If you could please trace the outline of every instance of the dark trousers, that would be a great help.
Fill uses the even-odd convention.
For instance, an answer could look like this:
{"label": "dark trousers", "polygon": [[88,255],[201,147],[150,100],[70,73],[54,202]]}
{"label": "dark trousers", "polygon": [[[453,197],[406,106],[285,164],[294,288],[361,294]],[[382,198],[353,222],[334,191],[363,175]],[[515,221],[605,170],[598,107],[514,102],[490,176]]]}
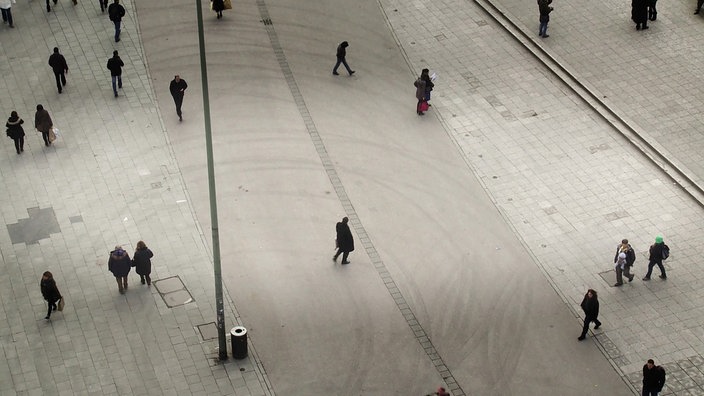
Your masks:
{"label": "dark trousers", "polygon": [[181,108],[183,100],[184,95],[182,94],[176,94],[178,95],[173,95],[174,103],[175,101],[176,111],[177,115],[181,118],[182,114]]}
{"label": "dark trousers", "polygon": [[582,337],[586,336],[587,332],[588,332],[590,323],[593,322],[595,323],[597,327],[601,326],[602,323],[596,318],[585,317],[582,330],[581,337]]}
{"label": "dark trousers", "polygon": [[114,93],[115,96],[119,95],[118,94],[117,89],[120,88],[121,90],[122,86],[122,83],[121,76],[111,76],[112,78],[112,86]]}
{"label": "dark trousers", "polygon": [[43,132],[42,130],[42,137],[44,141],[46,146],[48,146],[52,143],[49,140],[49,132]]}
{"label": "dark trousers", "polygon": [[342,250],[338,248],[337,252],[334,256],[335,260],[342,252],[342,262],[346,262],[349,254],[351,252],[347,251],[342,251]]}
{"label": "dark trousers", "polygon": [[702,6],[703,4],[704,6],[704,0],[698,0],[697,2],[697,6],[696,11],[699,12]]}
{"label": "dark trousers", "polygon": [[11,10],[10,8],[6,9],[0,9],[2,16],[2,18],[4,22],[8,22],[10,26],[13,26],[13,21],[12,17]]}
{"label": "dark trousers", "polygon": [[143,284],[145,283],[145,280],[148,285],[152,284],[151,283],[151,279],[149,274],[145,274],[147,275],[140,275],[142,285]]}
{"label": "dark trousers", "polygon": [[101,8],[101,12],[104,12],[108,7],[108,1],[106,0],[99,0],[100,6]]}
{"label": "dark trousers", "polygon": [[341,63],[342,64],[343,64],[350,75],[351,73],[352,75],[352,71],[348,65],[344,57],[337,57],[337,61],[334,67],[333,72],[333,73],[337,73],[337,70]]}
{"label": "dark trousers", "polygon": [[643,387],[642,392],[642,396],[658,396],[659,391],[650,389],[650,388]]}
{"label": "dark trousers", "polygon": [[18,154],[22,151],[23,151],[24,140],[24,136],[21,136],[21,137],[13,139],[14,141],[15,147]]}
{"label": "dark trousers", "polygon": [[546,33],[548,25],[548,21],[544,21],[546,22],[540,22],[539,29],[539,36],[541,36],[541,37],[546,35]]}
{"label": "dark trousers", "polygon": [[118,284],[118,288],[120,292],[124,292],[124,290],[128,288],[127,276],[121,277],[115,276],[117,277],[115,277]]}
{"label": "dark trousers", "polygon": [[65,86],[66,84],[65,72],[63,70],[58,72],[54,71],[57,87],[59,93],[63,92],[62,91],[62,86]]}
{"label": "dark trousers", "polygon": [[52,312],[53,311],[57,309],[57,305],[55,304],[60,300],[56,299],[58,300],[52,300],[54,301],[47,300],[48,306],[48,311],[46,317],[49,318]]}
{"label": "dark trousers", "polygon": [[651,0],[650,4],[648,6],[648,19],[651,21],[655,21],[657,17],[656,2]]}
{"label": "dark trousers", "polygon": [[661,277],[666,277],[666,272],[661,259],[656,261],[650,260],[652,261],[649,261],[648,269],[647,273],[645,277],[650,279],[652,272],[653,268],[656,264],[658,266],[661,272]]}
{"label": "dark trousers", "polygon": [[115,30],[114,38],[115,42],[118,42],[120,39],[121,25],[121,21],[113,21]]}

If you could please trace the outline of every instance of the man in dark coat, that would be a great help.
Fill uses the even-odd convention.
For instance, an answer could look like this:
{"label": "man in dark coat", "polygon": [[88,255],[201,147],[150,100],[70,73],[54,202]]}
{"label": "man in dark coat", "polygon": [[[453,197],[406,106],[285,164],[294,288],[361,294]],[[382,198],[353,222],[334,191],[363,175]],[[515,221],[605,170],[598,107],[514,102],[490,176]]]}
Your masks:
{"label": "man in dark coat", "polygon": [[170,92],[174,100],[179,121],[182,121],[182,113],[181,108],[185,92],[188,86],[185,80],[181,79],[179,75],[175,75],[175,79],[170,82]]}
{"label": "man in dark coat", "polygon": [[621,243],[617,247],[617,249],[614,260],[614,263],[617,264],[619,259],[620,254],[623,253],[625,257],[625,263],[623,266],[622,273],[618,271],[620,271],[620,266],[616,268],[617,278],[617,284],[614,286],[619,286],[623,284],[622,277],[624,274],[627,277],[629,282],[633,282],[634,275],[629,272],[634,263],[636,259],[636,255],[634,250],[629,243],[627,239],[623,239]]}
{"label": "man in dark coat", "polygon": [[340,75],[337,71],[338,67],[343,64],[347,70],[350,76],[355,73],[349,66],[346,61],[346,49],[349,45],[347,41],[343,41],[337,48],[336,57],[337,57],[337,61],[333,69],[333,75]]}
{"label": "man in dark coat", "polygon": [[344,217],[341,222],[336,223],[336,244],[338,248],[337,252],[333,257],[334,262],[342,252],[343,255],[342,260],[342,264],[349,264],[349,261],[347,259],[350,252],[354,251],[354,240],[350,229],[348,225],[348,218]]}
{"label": "man in dark coat", "polygon": [[42,133],[42,136],[46,146],[48,146],[52,143],[49,139],[49,132],[53,126],[53,122],[47,110],[45,110],[41,104],[36,105],[35,122],[35,128]]}
{"label": "man in dark coat", "polygon": [[66,80],[65,73],[68,73],[68,67],[65,59],[63,55],[59,53],[58,47],[54,47],[53,52],[48,61],[48,63],[52,69],[55,75],[56,82],[59,94],[63,93],[62,92],[62,86],[66,86]]}
{"label": "man in dark coat", "polygon": [[643,383],[642,396],[657,396],[659,392],[661,392],[666,380],[666,374],[664,369],[660,366],[655,366],[653,359],[649,359],[643,367]]}
{"label": "man in dark coat", "polygon": [[669,248],[664,242],[662,236],[657,236],[655,240],[655,244],[651,245],[649,251],[649,260],[648,271],[646,275],[643,279],[645,281],[649,281],[652,273],[653,268],[656,264],[658,266],[661,272],[660,279],[667,279],[666,272],[662,262],[665,257],[663,255],[663,251],[667,250],[669,254]]}
{"label": "man in dark coat", "polygon": [[537,3],[539,7],[539,11],[540,15],[539,20],[540,23],[539,28],[539,36],[545,38],[550,36],[546,33],[548,25],[550,12],[553,11],[553,7],[549,6],[553,0],[538,0]]}
{"label": "man in dark coat", "polygon": [[121,75],[124,64],[118,54],[116,49],[113,53],[113,57],[108,60],[107,65],[107,69],[109,69],[111,73],[112,83],[113,92],[115,97],[118,97],[118,93],[117,88],[122,89],[122,84]]}
{"label": "man in dark coat", "polygon": [[582,332],[578,339],[579,341],[584,340],[590,324],[592,322],[596,323],[595,329],[598,329],[602,323],[598,319],[599,308],[599,304],[596,291],[590,288],[584,297],[581,306],[585,314],[585,317]]}
{"label": "man in dark coat", "polygon": [[632,0],[632,19],[636,24],[636,30],[644,30],[650,28],[647,26],[648,16],[648,0]]}
{"label": "man in dark coat", "polygon": [[110,272],[112,272],[115,277],[118,284],[119,291],[122,295],[128,287],[127,277],[131,269],[132,262],[127,252],[119,245],[117,245],[114,251],[110,252],[110,257],[108,263],[108,268]]}
{"label": "man in dark coat", "polygon": [[114,23],[114,27],[115,31],[114,34],[114,38],[115,42],[119,42],[120,40],[121,24],[121,20],[126,14],[125,10],[123,6],[119,4],[119,0],[114,0],[113,4],[109,4],[108,11],[109,19]]}

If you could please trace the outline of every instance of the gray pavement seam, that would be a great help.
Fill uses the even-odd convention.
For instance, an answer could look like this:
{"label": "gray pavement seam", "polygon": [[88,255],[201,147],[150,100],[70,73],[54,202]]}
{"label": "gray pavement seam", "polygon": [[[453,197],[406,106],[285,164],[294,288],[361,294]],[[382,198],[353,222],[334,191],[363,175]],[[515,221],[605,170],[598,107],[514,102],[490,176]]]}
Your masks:
{"label": "gray pavement seam", "polygon": [[421,325],[389,272],[362,224],[348,196],[331,159],[319,134],[289,66],[269,14],[265,0],[257,0],[257,4],[261,18],[270,40],[272,47],[296,105],[328,177],[367,254],[382,280],[386,288],[414,336],[453,395],[462,396],[466,394],[454,377],[450,369],[445,365],[444,361]]}

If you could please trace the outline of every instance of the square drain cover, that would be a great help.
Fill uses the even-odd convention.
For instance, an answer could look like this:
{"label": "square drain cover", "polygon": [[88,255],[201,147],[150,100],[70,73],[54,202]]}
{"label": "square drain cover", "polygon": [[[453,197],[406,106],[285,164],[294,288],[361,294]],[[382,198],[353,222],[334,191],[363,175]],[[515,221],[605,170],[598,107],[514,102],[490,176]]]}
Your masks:
{"label": "square drain cover", "polygon": [[203,340],[205,341],[218,338],[218,333],[217,328],[215,322],[211,322],[205,324],[197,325],[197,327]]}
{"label": "square drain cover", "polygon": [[167,306],[171,308],[177,306],[184,305],[194,301],[192,297],[181,280],[179,276],[175,276],[158,280],[153,282],[157,290]]}

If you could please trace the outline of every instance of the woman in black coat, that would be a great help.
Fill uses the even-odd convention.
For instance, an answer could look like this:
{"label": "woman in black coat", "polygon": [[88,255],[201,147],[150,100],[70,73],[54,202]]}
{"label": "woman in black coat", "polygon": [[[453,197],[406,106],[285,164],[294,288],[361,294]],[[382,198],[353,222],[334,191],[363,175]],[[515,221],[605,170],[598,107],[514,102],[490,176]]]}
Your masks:
{"label": "woman in black coat", "polygon": [[632,0],[632,19],[636,24],[636,29],[639,30],[643,29],[644,30],[650,28],[647,26],[648,16],[648,0]]}
{"label": "woman in black coat", "polygon": [[21,126],[24,122],[18,115],[16,111],[12,111],[10,116],[6,124],[7,132],[7,136],[13,139],[17,153],[18,155],[25,150],[23,148],[24,144],[24,139],[25,133],[22,126]]}
{"label": "woman in black coat", "polygon": [[218,19],[222,18],[222,11],[225,9],[224,4],[224,0],[211,0],[212,2],[212,10],[216,12],[217,16],[217,20]]}
{"label": "woman in black coat", "polygon": [[347,259],[350,252],[354,250],[354,240],[350,229],[348,225],[348,218],[344,217],[341,222],[336,223],[336,244],[338,248],[337,253],[333,256],[333,260],[336,261],[339,255],[342,253],[342,264],[349,264],[349,261]]}
{"label": "woman in black coat", "polygon": [[584,340],[590,324],[592,322],[596,323],[595,329],[598,329],[602,323],[598,319],[599,308],[599,304],[597,295],[596,291],[592,289],[588,289],[588,291],[585,296],[581,304],[581,307],[585,313],[585,317],[582,332],[578,340]]}
{"label": "woman in black coat", "polygon": [[143,241],[138,241],[135,252],[132,261],[136,271],[140,276],[142,285],[143,284],[151,285],[151,280],[150,276],[151,270],[151,263],[150,259],[153,257],[153,253],[146,245]]}
{"label": "woman in black coat", "polygon": [[56,285],[56,283],[51,272],[47,271],[43,273],[40,283],[41,292],[44,298],[48,304],[48,311],[45,319],[49,320],[51,313],[57,309],[57,305],[56,304],[62,297]]}

